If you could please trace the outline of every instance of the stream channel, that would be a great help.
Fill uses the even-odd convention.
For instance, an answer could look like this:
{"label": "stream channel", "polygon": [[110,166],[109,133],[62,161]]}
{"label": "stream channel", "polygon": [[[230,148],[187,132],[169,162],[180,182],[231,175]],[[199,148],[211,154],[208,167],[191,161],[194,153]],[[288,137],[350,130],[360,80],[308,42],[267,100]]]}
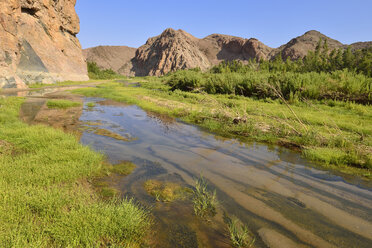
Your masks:
{"label": "stream channel", "polygon": [[[108,161],[114,165],[123,161],[131,161],[137,166],[133,173],[124,177],[104,178],[125,197],[133,198],[141,204],[151,209],[155,222],[151,238],[150,247],[231,247],[226,225],[223,216],[236,216],[251,230],[255,237],[254,247],[309,247],[368,248],[372,247],[372,183],[358,178],[318,168],[301,157],[299,153],[280,147],[254,143],[246,143],[212,134],[199,128],[168,117],[146,112],[137,106],[114,102],[99,98],[84,98],[84,105],[80,119],[82,133],[80,142],[106,155]],[[168,202],[157,201],[145,191],[144,184],[148,179],[175,183],[193,189],[195,182],[201,175],[206,179],[211,190],[216,190],[219,203],[217,215],[208,222],[195,216],[191,199]],[[21,108],[33,117],[45,100],[28,92],[29,99]],[[92,132],[97,126],[101,129],[107,130],[125,138],[120,140]]]}
{"label": "stream channel", "polygon": [[131,161],[137,165],[136,170],[128,176],[116,180],[115,185],[124,195],[135,198],[140,202],[151,207],[157,224],[158,247],[230,247],[228,238],[221,214],[217,215],[213,221],[206,222],[194,216],[192,204],[186,201],[168,203],[158,202],[144,190],[143,184],[147,180],[152,179],[175,182],[193,187],[195,178],[202,176],[208,181],[210,188],[216,190],[221,209],[231,216],[237,216],[256,236],[255,247],[372,247],[372,188],[370,183],[365,183],[357,178],[346,178],[329,171],[320,170],[312,166],[297,153],[284,148],[253,143],[242,143],[234,139],[226,139],[173,119],[146,112],[134,105],[116,104],[102,104],[104,99],[94,98],[85,98],[84,103],[93,102],[98,103],[93,107],[85,106],[79,121],[83,123],[100,123],[100,127],[127,138],[126,142],[84,131],[80,142],[105,154],[110,162],[114,164],[123,161]]}

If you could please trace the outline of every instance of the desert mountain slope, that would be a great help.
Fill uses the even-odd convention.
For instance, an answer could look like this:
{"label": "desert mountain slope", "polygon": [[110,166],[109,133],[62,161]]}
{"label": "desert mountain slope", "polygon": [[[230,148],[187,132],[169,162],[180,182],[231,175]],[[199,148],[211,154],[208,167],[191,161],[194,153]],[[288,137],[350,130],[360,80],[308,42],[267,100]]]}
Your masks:
{"label": "desert mountain slope", "polygon": [[175,30],[168,28],[161,35],[148,39],[148,41],[136,51],[136,55],[132,61],[133,67],[132,71],[138,76],[152,75],[159,76],[178,69],[183,69],[199,67],[203,70],[209,68],[211,64],[206,55],[198,48],[198,39],[182,30]]}
{"label": "desert mountain slope", "polygon": [[[204,70],[218,64],[222,61],[240,60],[244,63],[251,59],[259,59],[270,60],[282,53],[283,60],[288,57],[294,60],[305,57],[309,50],[315,50],[320,39],[327,42],[329,50],[341,48],[346,48],[347,46],[336,40],[332,39],[317,31],[313,30],[309,31],[304,34],[293,39],[278,48],[272,48],[267,46],[255,38],[246,39],[233,36],[218,34],[213,34],[201,39],[199,39],[182,30],[166,29],[162,34],[148,39],[146,44],[137,49],[133,57],[133,50],[124,49],[120,52],[116,52],[113,48],[107,47],[99,47],[95,56],[88,58],[87,56],[88,61],[94,61],[103,68],[110,68],[124,75],[133,76],[162,75],[180,69],[186,69],[198,67]],[[351,45],[352,49],[360,49],[372,46],[372,42],[358,42]],[[118,69],[120,62],[123,65]],[[84,54],[90,54],[86,50]]]}
{"label": "desert mountain slope", "polygon": [[288,57],[294,59],[303,58],[307,54],[309,50],[315,50],[320,38],[323,41],[327,40],[327,45],[328,43],[329,50],[340,48],[345,45],[340,42],[330,38],[319,32],[314,30],[311,30],[302,35],[290,40],[287,44],[283,45],[276,50],[276,54],[281,53],[284,60]]}
{"label": "desert mountain slope", "polygon": [[95,62],[100,67],[104,69],[111,69],[117,71],[125,64],[131,61],[134,57],[137,49],[135,48],[124,46],[100,46],[96,47],[85,49],[83,51],[84,56],[88,62]]}
{"label": "desert mountain slope", "polygon": [[5,0],[0,2],[0,87],[26,87],[26,84],[35,82],[52,83],[56,81],[71,80],[86,80],[88,79],[86,66],[79,41],[76,36],[79,31],[79,19],[75,11],[75,6],[76,0],[45,1],[41,0]]}

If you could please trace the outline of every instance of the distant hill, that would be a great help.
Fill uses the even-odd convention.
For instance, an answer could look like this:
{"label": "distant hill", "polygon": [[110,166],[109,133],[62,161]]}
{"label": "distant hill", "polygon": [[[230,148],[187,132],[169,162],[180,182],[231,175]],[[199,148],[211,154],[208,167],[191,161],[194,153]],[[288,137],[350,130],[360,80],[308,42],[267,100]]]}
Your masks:
{"label": "distant hill", "polygon": [[[302,35],[290,40],[289,42],[277,48],[271,48],[254,38],[247,39],[233,36],[218,34],[213,34],[201,39],[199,39],[182,30],[175,30],[168,27],[162,34],[148,39],[146,43],[137,49],[123,46],[101,46],[84,50],[85,60],[95,62],[102,68],[107,69],[111,69],[123,75],[132,76],[145,76],[150,75],[159,76],[175,70],[199,67],[200,69],[205,70],[224,61],[239,60],[244,63],[251,59],[259,59],[270,60],[281,54],[284,60],[288,57],[293,60],[303,58],[311,50],[315,50],[318,43],[319,39],[326,40],[330,50],[342,48],[347,48],[348,46],[317,31],[313,30],[309,31]],[[353,50],[362,49],[372,46],[372,42],[358,42],[350,45]]]}
{"label": "distant hill", "polygon": [[303,58],[307,54],[309,50],[315,50],[320,38],[324,41],[327,40],[327,43],[330,50],[341,48],[345,45],[340,42],[330,38],[319,32],[314,30],[311,30],[302,35],[295,38],[291,40],[286,44],[281,46],[276,50],[276,55],[281,51],[283,59],[289,58],[294,59]]}
{"label": "distant hill", "polygon": [[82,50],[85,58],[88,62],[95,62],[100,67],[104,69],[111,69],[117,72],[123,65],[127,63],[135,56],[136,48],[129,47],[125,46],[99,46]]}

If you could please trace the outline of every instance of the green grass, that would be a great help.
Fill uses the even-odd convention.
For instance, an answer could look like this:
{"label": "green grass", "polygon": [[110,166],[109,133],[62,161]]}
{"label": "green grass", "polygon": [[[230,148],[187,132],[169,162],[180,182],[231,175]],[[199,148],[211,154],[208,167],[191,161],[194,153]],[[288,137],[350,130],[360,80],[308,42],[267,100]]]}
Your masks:
{"label": "green grass", "polygon": [[[141,82],[141,87],[131,87],[116,83],[108,83],[92,88],[79,89],[74,92],[88,96],[97,96],[137,105],[146,110],[179,118],[189,123],[196,124],[220,135],[237,138],[243,141],[256,141],[282,145],[300,150],[303,156],[312,160],[319,161],[315,165],[329,169],[341,171],[348,174],[360,175],[366,178],[372,178],[372,110],[371,106],[342,101],[330,100],[294,101],[289,105],[292,111],[279,99],[274,100],[270,98],[257,99],[234,95],[209,94],[185,92],[178,90],[170,91],[170,87],[162,82],[162,78],[147,77],[136,80]],[[330,149],[344,155],[336,160],[335,155],[330,152],[324,152]]]}
{"label": "green grass", "polygon": [[233,247],[240,248],[247,248],[252,247],[255,242],[255,238],[254,236],[245,225],[241,223],[241,222],[237,217],[233,216],[232,218],[226,217],[227,227],[230,239],[233,246]]}
{"label": "green grass", "polygon": [[59,99],[57,100],[48,100],[47,102],[47,106],[48,108],[61,109],[65,109],[73,107],[78,107],[82,105],[80,102],[76,102],[68,100]]}
{"label": "green grass", "polygon": [[62,86],[69,86],[85,84],[100,82],[101,81],[104,82],[103,80],[99,80],[99,81],[95,80],[90,80],[88,81],[67,81],[57,82],[53,84],[34,83],[28,85],[29,88],[34,89],[49,87]]}
{"label": "green grass", "polygon": [[212,217],[216,215],[217,211],[217,204],[218,204],[217,200],[216,191],[212,192],[208,190],[208,185],[204,178],[202,177],[200,178],[195,180],[195,189],[193,193],[193,201],[194,211],[197,216],[207,219]]}
{"label": "green grass", "polygon": [[91,108],[96,106],[96,103],[92,102],[89,102],[85,105],[87,105],[87,107]]}
{"label": "green grass", "polygon": [[78,143],[75,136],[47,127],[39,125],[30,126],[21,122],[18,117],[19,108],[24,100],[20,98],[11,97],[0,100],[0,218],[1,222],[0,231],[0,247],[105,247],[110,245],[117,247],[139,247],[143,240],[151,223],[148,212],[130,200],[113,199],[107,202],[100,201],[93,188],[87,181],[101,171],[103,156]]}

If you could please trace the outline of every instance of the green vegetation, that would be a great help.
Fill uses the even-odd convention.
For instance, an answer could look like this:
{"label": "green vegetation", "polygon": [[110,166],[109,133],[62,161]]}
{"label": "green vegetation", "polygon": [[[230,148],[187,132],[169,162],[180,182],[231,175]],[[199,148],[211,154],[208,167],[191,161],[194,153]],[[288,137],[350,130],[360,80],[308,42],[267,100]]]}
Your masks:
{"label": "green vegetation", "polygon": [[102,156],[79,144],[75,136],[47,127],[39,125],[30,126],[20,121],[17,114],[24,99],[12,97],[0,99],[0,179],[0,218],[1,222],[0,233],[0,246],[7,247],[139,247],[147,233],[151,222],[148,212],[130,200],[120,200],[115,198],[106,202],[100,201],[94,190],[86,181],[102,169]]}
{"label": "green vegetation", "polygon": [[230,239],[232,243],[233,247],[240,248],[247,248],[252,247],[255,241],[255,237],[254,236],[245,225],[243,225],[239,219],[237,217],[233,216],[232,218],[226,217],[225,216],[225,220],[227,223],[228,230]]}
{"label": "green vegetation", "polygon": [[186,187],[183,187],[176,183],[170,182],[163,182],[155,180],[149,180],[144,183],[144,187],[147,192],[154,197],[155,197],[156,201],[168,202],[172,202],[176,200],[182,200],[187,198],[192,192],[192,190]]}
{"label": "green vegetation", "polygon": [[117,174],[126,176],[127,175],[131,174],[136,167],[136,165],[134,163],[127,161],[120,163],[113,166],[112,172]]}
{"label": "green vegetation", "polygon": [[81,104],[80,102],[76,102],[68,100],[61,99],[57,99],[55,100],[48,100],[47,103],[47,107],[50,108],[61,109],[65,109],[73,107],[77,107],[81,106]]}
{"label": "green vegetation", "polygon": [[[293,102],[308,100],[323,100],[328,99],[333,100],[352,101],[362,103],[372,103],[372,78],[346,70],[342,71],[335,71],[331,73],[321,72],[307,72],[303,73],[297,72],[287,72],[263,70],[254,70],[237,62],[225,63],[212,69],[221,73],[205,72],[205,73],[192,70],[178,71],[164,78],[173,91],[177,89],[184,91],[199,92],[205,92],[211,94],[227,94],[240,95],[257,99],[263,99],[270,98],[274,100],[280,98],[279,93],[288,101]],[[235,67],[241,68],[237,70]]]}
{"label": "green vegetation", "polygon": [[204,178],[200,176],[200,178],[195,180],[195,188],[193,197],[194,211],[196,215],[206,219],[215,216],[217,212],[217,204],[218,204],[217,200],[216,191],[210,192],[208,189],[208,185]]}
{"label": "green vegetation", "polygon": [[124,137],[119,134],[113,132],[109,130],[100,128],[92,128],[91,130],[89,129],[86,131],[90,132],[92,130],[94,134],[95,134],[112,138],[118,140],[128,142],[136,140],[136,138],[130,138]]}
{"label": "green vegetation", "polygon": [[40,88],[48,87],[63,86],[68,86],[79,85],[84,84],[95,83],[98,81],[96,80],[90,80],[88,81],[67,81],[57,82],[53,84],[35,83],[29,84],[28,87],[32,89],[35,88],[35,89]]}
{"label": "green vegetation", "polygon": [[102,69],[94,62],[88,62],[87,65],[88,71],[88,75],[90,79],[113,79],[122,77],[124,77],[118,74],[114,71],[110,69]]}
{"label": "green vegetation", "polygon": [[85,105],[87,105],[87,107],[91,108],[96,106],[96,103],[92,102],[89,102]]}

